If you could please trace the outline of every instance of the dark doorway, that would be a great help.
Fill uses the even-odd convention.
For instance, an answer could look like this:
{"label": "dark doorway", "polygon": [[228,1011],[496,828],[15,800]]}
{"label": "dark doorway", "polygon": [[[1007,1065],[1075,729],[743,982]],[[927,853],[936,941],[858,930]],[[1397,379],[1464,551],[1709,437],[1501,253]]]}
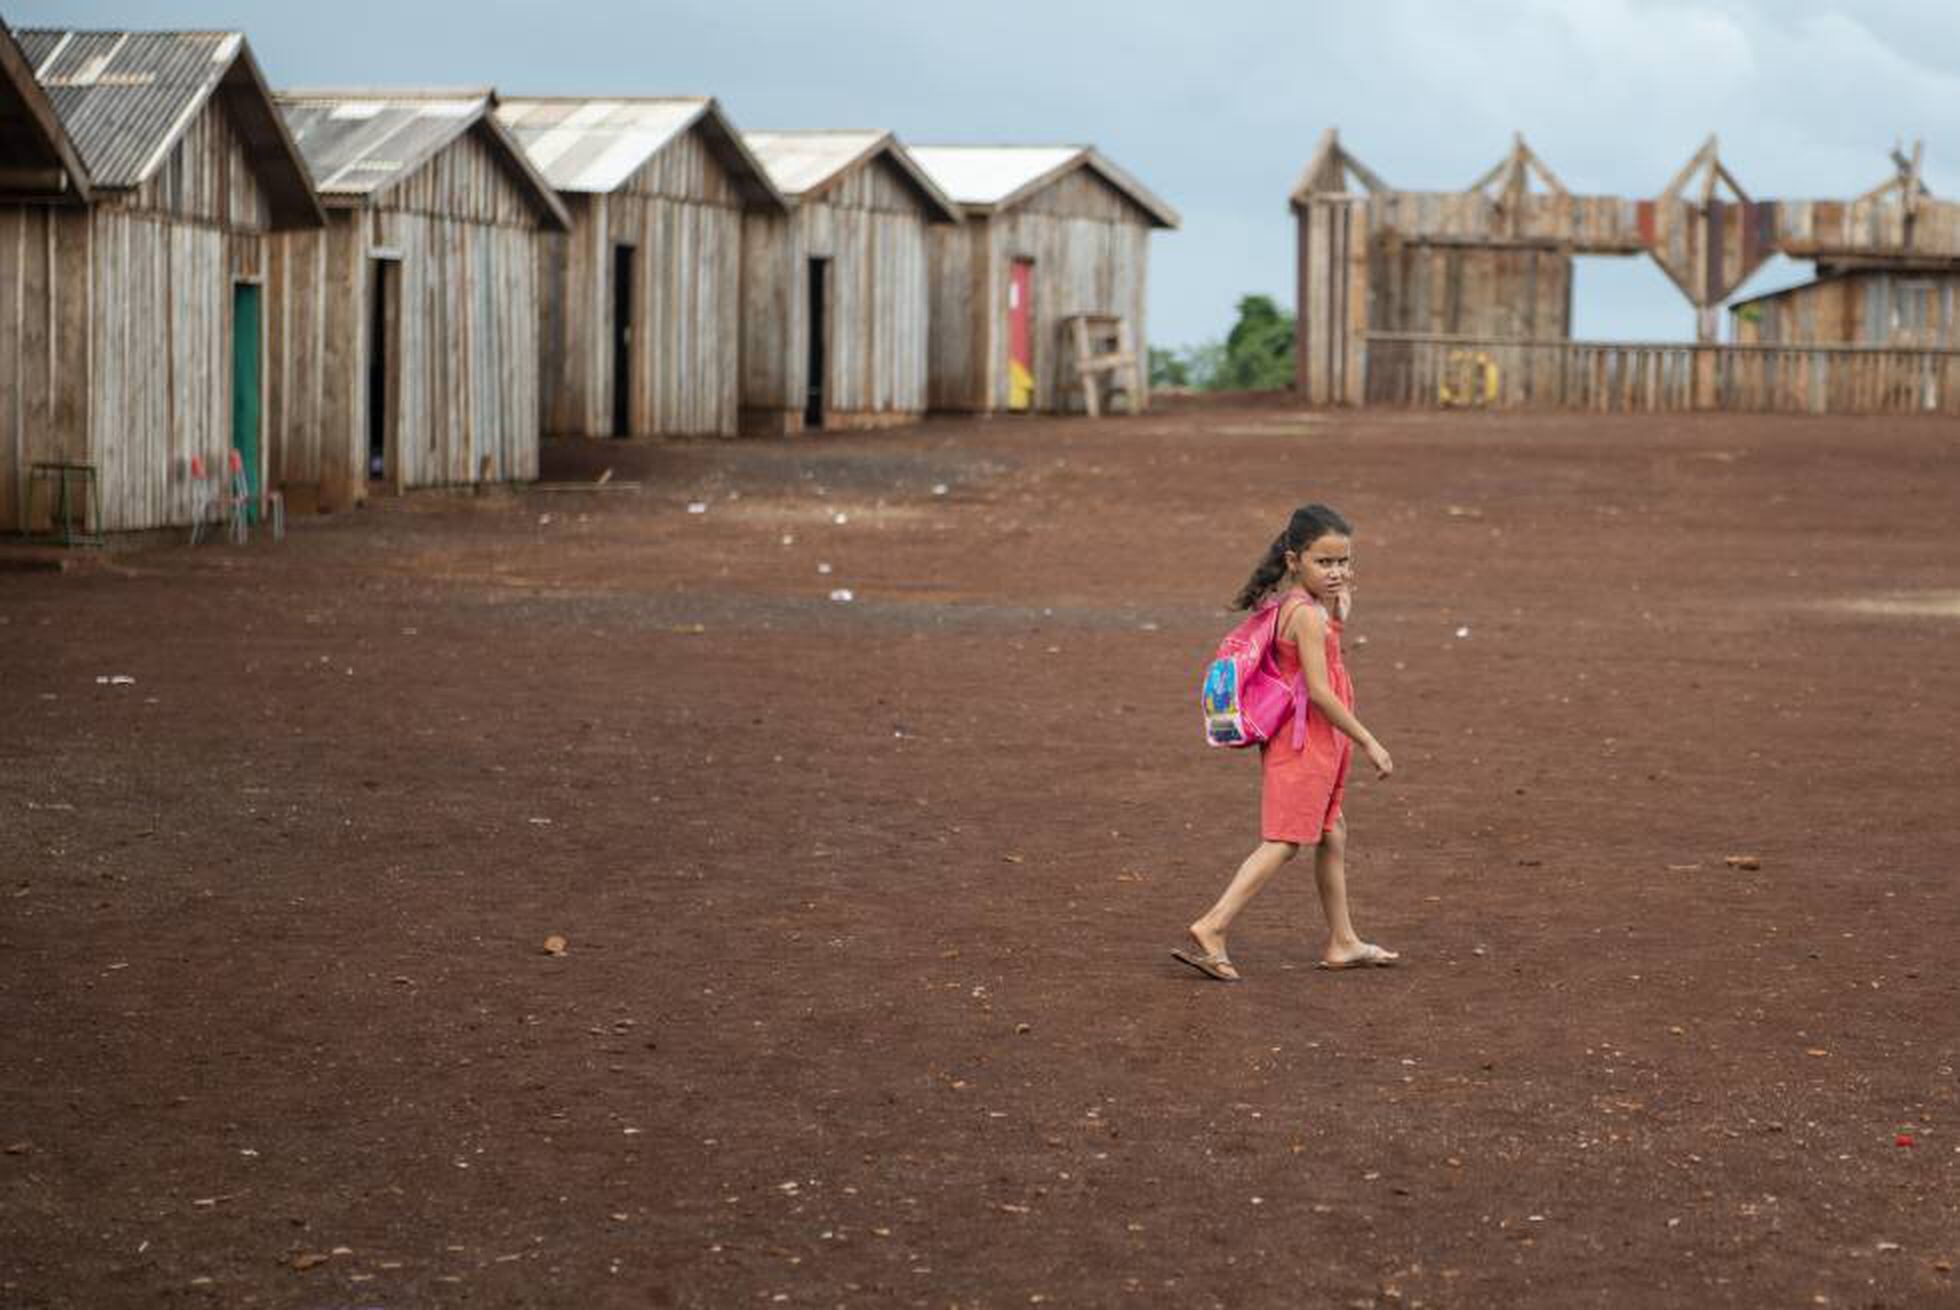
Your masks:
{"label": "dark doorway", "polygon": [[808,341],[807,379],[803,426],[815,429],[823,428],[827,399],[826,390],[828,350],[827,276],[829,259],[813,258],[808,261],[808,303],[807,307]]}
{"label": "dark doorway", "polygon": [[612,296],[613,417],[612,432],[617,438],[632,435],[634,286],[635,247],[621,243],[614,247]]}
{"label": "dark doorway", "polygon": [[372,484],[386,483],[394,477],[390,416],[395,406],[392,383],[394,304],[399,274],[391,259],[371,259],[368,356],[367,361],[367,446],[366,479]]}

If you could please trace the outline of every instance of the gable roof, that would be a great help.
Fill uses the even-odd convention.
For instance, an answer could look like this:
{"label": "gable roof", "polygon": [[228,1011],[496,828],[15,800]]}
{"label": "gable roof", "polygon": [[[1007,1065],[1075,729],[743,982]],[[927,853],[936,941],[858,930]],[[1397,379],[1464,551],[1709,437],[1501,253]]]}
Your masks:
{"label": "gable roof", "polygon": [[781,210],[788,204],[714,99],[705,97],[509,97],[500,101],[496,113],[554,188],[562,192],[606,194],[618,188],[666,147],[692,129],[700,131],[708,147],[749,203]]}
{"label": "gable roof", "polygon": [[431,158],[470,131],[482,128],[492,150],[549,228],[568,230],[569,216],[549,184],[493,113],[497,98],[490,88],[450,89],[281,91],[276,98],[280,111],[318,181],[321,197],[332,208],[358,208],[409,177]]}
{"label": "gable roof", "polygon": [[911,153],[921,167],[962,206],[984,214],[1009,208],[1077,169],[1089,169],[1146,213],[1153,226],[1176,229],[1182,221],[1176,211],[1091,146],[921,146],[912,147]]}
{"label": "gable roof", "polygon": [[915,161],[892,133],[883,131],[811,131],[753,132],[742,134],[746,146],[764,166],[776,188],[793,202],[813,199],[854,168],[883,155],[898,168],[933,213],[933,221],[960,222],[964,216],[958,206]]}
{"label": "gable roof", "polygon": [[87,200],[89,190],[86,170],[47,95],[33,75],[32,66],[4,22],[0,20],[0,194],[10,199],[46,199]]}
{"label": "gable roof", "polygon": [[93,188],[106,191],[131,190],[145,183],[163,163],[200,111],[217,95],[224,104],[267,193],[275,227],[319,225],[325,221],[305,165],[274,108],[263,76],[242,33],[205,31],[99,31],[24,29],[17,34],[21,49],[86,168]]}

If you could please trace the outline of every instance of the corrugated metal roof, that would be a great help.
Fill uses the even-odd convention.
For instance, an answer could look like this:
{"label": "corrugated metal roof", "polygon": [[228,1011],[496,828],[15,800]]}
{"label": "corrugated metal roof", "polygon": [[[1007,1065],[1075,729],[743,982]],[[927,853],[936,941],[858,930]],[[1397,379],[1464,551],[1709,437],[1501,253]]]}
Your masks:
{"label": "corrugated metal roof", "polygon": [[243,43],[242,35],[232,32],[131,32],[22,29],[16,37],[96,185],[126,189],[140,184],[152,171],[229,70]]}
{"label": "corrugated metal roof", "polygon": [[794,132],[743,132],[743,142],[764,166],[776,187],[787,196],[797,197],[824,184],[888,140],[891,134],[878,131],[802,131]]}
{"label": "corrugated metal roof", "polygon": [[995,205],[1049,173],[1075,161],[1087,152],[1082,146],[1006,147],[959,146],[914,146],[910,148],[913,157],[937,184],[960,204]]}
{"label": "corrugated metal roof", "polygon": [[488,90],[471,89],[459,91],[356,94],[333,92],[280,92],[274,97],[322,195],[366,197],[398,181],[489,113],[490,97]]}
{"label": "corrugated metal roof", "polygon": [[628,99],[531,99],[518,97],[502,100],[497,115],[524,147],[534,165],[560,191],[607,193],[617,188],[652,157],[701,118],[712,102],[705,97]]}
{"label": "corrugated metal roof", "polygon": [[1159,226],[1175,228],[1182,222],[1178,212],[1091,146],[908,146],[909,154],[940,188],[962,205],[985,210],[1011,206],[1057,177],[1077,167],[1088,167],[1137,205]]}

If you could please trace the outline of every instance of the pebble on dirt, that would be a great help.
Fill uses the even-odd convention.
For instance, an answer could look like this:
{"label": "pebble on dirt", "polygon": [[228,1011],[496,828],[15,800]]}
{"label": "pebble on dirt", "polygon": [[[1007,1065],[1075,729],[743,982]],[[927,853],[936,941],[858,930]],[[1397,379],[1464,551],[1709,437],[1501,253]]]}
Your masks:
{"label": "pebble on dirt", "polygon": [[551,934],[546,937],[541,945],[543,953],[555,957],[561,957],[565,955],[568,949],[568,942],[564,936],[557,934]]}
{"label": "pebble on dirt", "polygon": [[1754,855],[1739,854],[1726,856],[1724,861],[1727,866],[1733,869],[1751,871],[1761,869],[1761,857]]}

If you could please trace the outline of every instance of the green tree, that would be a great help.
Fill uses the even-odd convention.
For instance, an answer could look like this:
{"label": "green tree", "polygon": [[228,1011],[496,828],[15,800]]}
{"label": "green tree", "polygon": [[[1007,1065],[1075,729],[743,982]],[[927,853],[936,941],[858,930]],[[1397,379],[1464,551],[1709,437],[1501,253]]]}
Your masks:
{"label": "green tree", "polygon": [[1255,294],[1242,297],[1238,305],[1238,319],[1225,340],[1222,362],[1210,380],[1210,390],[1270,390],[1286,388],[1293,381],[1295,324],[1294,316],[1280,309],[1270,296]]}
{"label": "green tree", "polygon": [[1192,385],[1189,368],[1184,357],[1173,349],[1151,346],[1148,352],[1150,386],[1154,388],[1184,388]]}

